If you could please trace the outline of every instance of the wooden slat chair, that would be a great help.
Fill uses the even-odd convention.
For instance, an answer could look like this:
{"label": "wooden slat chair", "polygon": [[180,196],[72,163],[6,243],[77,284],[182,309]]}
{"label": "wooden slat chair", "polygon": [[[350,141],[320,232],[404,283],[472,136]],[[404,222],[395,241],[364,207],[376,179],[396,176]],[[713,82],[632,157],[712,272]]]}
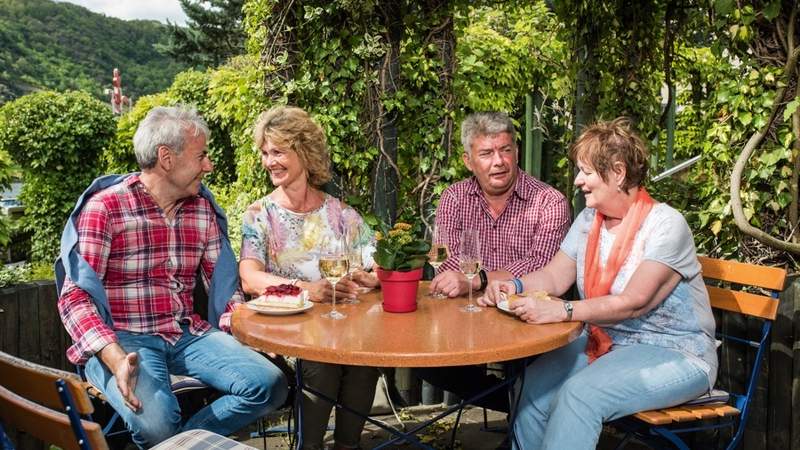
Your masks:
{"label": "wooden slat chair", "polygon": [[[85,384],[78,375],[46,367],[0,352],[0,442],[5,450],[10,444],[3,430],[15,429],[26,433],[46,443],[55,445],[64,450],[107,450],[108,446],[99,424],[82,418],[94,412]],[[203,430],[190,430],[177,435],[152,448],[161,450],[170,449],[200,449],[204,448],[255,449],[225,437]]]}
{"label": "wooden slat chair", "polygon": [[[786,273],[784,269],[709,258],[699,257],[705,281],[716,280],[707,286],[712,308],[729,313],[736,313],[761,321],[758,341],[722,333],[718,322],[717,339],[722,340],[722,345],[739,344],[757,349],[751,368],[743,381],[744,391],[738,393],[715,390],[695,400],[675,407],[641,412],[615,422],[614,426],[629,432],[617,448],[622,448],[632,436],[636,436],[648,444],[667,441],[679,449],[690,448],[678,435],[703,430],[730,427],[732,436],[727,448],[734,450],[740,443],[761,370],[761,365],[769,345],[770,330],[778,308],[778,294],[784,287]],[[741,291],[745,287],[758,287],[770,292],[769,296]]]}

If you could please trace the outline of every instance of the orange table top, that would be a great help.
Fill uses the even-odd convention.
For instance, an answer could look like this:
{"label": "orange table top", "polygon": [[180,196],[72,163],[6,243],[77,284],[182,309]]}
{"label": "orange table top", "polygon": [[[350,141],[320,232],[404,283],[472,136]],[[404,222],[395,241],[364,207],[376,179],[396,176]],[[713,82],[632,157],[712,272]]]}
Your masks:
{"label": "orange table top", "polygon": [[427,283],[423,282],[418,291],[418,309],[410,313],[389,313],[382,311],[380,290],[359,295],[360,304],[343,304],[336,307],[348,316],[341,320],[331,320],[320,316],[331,309],[330,304],[315,304],[313,308],[303,313],[287,316],[271,316],[258,313],[245,307],[238,308],[232,316],[232,330],[235,337],[244,344],[268,352],[322,362],[383,367],[428,367],[476,364],[504,361],[546,352],[565,345],[575,339],[580,334],[582,323],[574,322],[540,325],[526,324],[515,317],[495,308],[486,308],[478,313],[467,313],[460,310],[468,301],[465,297],[450,299],[433,299],[428,297]]}

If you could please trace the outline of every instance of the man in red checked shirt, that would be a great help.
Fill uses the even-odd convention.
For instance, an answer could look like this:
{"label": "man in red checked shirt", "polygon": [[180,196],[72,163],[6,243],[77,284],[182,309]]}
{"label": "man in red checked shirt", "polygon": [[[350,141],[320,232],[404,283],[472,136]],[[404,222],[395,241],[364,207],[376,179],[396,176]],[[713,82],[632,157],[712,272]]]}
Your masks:
{"label": "man in red checked shirt", "polygon": [[[481,255],[481,270],[478,276],[471,279],[473,291],[483,290],[491,280],[509,280],[545,266],[556,253],[570,226],[569,208],[565,196],[554,188],[527,174],[518,167],[518,148],[515,141],[516,129],[507,114],[496,112],[481,112],[466,116],[461,128],[461,138],[464,149],[463,161],[474,176],[453,184],[442,193],[436,213],[435,225],[440,230],[444,230],[450,253],[449,257],[440,267],[430,285],[431,291],[454,297],[467,294],[470,282],[459,269],[461,233],[465,230],[476,230],[479,236]],[[496,383],[497,379],[484,373],[486,369],[477,365],[462,368],[419,370],[419,374],[432,384],[467,398]],[[481,406],[508,412],[508,397],[501,389],[496,394],[476,403]]]}
{"label": "man in red checked shirt", "polygon": [[[62,243],[62,257],[67,275],[58,303],[62,321],[75,343],[66,352],[71,362],[85,365],[86,378],[104,392],[113,408],[119,412],[138,447],[150,447],[184,430],[203,429],[227,436],[283,403],[288,391],[283,373],[266,359],[237,342],[227,331],[231,312],[242,299],[236,276],[235,260],[227,242],[225,215],[217,210],[210,195],[200,182],[213,168],[205,147],[210,132],[205,122],[194,110],[180,107],[158,107],[151,110],[138,127],[133,139],[135,153],[142,172],[125,176],[99,178],[82,197],[68,223]],[[178,403],[170,388],[169,374],[191,376],[220,391],[223,395],[182,423]],[[210,298],[214,298],[212,325],[193,312],[192,294],[198,272]],[[68,235],[76,242],[64,249]]]}

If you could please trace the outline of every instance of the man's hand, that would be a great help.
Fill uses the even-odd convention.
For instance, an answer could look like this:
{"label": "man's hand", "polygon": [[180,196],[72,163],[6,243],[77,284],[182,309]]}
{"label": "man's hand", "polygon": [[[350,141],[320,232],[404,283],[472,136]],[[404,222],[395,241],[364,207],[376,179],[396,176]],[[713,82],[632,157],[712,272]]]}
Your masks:
{"label": "man's hand", "polygon": [[[430,287],[430,291],[434,293],[439,292],[448,296],[449,297],[455,297],[468,294],[469,281],[463,273],[455,271],[444,271],[437,275],[431,282]],[[477,279],[479,288],[480,283],[479,279],[477,276],[472,279],[474,292],[477,288],[474,284]]]}
{"label": "man's hand", "polygon": [[135,412],[139,410],[142,406],[140,401],[135,395],[135,389],[137,381],[139,364],[138,359],[138,354],[134,352],[126,354],[118,343],[110,344],[103,348],[99,354],[100,359],[107,366],[114,376],[117,384],[118,389],[128,407]]}

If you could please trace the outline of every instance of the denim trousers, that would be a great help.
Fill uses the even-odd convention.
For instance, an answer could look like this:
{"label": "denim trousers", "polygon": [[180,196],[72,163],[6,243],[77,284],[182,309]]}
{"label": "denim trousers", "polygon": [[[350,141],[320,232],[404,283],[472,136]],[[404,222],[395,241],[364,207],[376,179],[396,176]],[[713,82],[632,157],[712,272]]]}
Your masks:
{"label": "denim trousers", "polygon": [[[281,405],[288,394],[287,380],[281,370],[259,354],[243,346],[230,335],[214,329],[200,336],[193,335],[183,326],[183,334],[176,344],[172,345],[157,335],[146,335],[117,331],[118,342],[126,352],[138,352],[139,368],[135,394],[143,406],[135,413],[128,408],[119,392],[113,375],[96,355],[86,363],[85,372],[88,380],[103,391],[112,407],[118,412],[131,432],[134,443],[143,448],[152,446],[184,430],[203,429],[223,435],[229,435]],[[190,376],[221,392],[221,397],[195,414],[182,425],[178,402],[170,387],[169,374]]]}
{"label": "denim trousers", "polygon": [[526,369],[514,429],[513,448],[526,450],[539,449],[595,449],[604,423],[639,411],[672,406],[694,399],[710,389],[707,374],[695,361],[675,350],[644,344],[614,346],[611,351],[589,364],[585,351],[587,336],[586,331],[569,345],[540,356]]}
{"label": "denim trousers", "polygon": [[[341,365],[302,360],[302,367],[304,384],[350,408],[365,416],[369,414],[374,399],[377,380],[380,372],[374,367]],[[316,450],[324,448],[324,438],[333,404],[308,392],[303,392],[303,450]],[[364,418],[341,409],[337,409],[335,417],[334,442],[343,448],[358,448],[365,421]]]}

